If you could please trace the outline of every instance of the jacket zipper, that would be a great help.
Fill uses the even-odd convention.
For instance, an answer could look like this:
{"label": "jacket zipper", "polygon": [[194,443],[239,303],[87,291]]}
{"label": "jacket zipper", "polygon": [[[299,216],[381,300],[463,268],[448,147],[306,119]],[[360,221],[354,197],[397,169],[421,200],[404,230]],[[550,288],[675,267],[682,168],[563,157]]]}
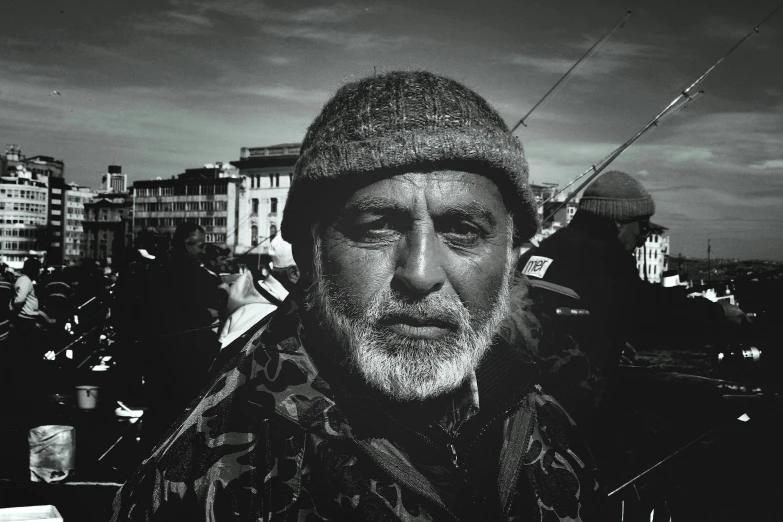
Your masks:
{"label": "jacket zipper", "polygon": [[[511,406],[505,409],[499,414],[494,417],[488,422],[484,426],[478,433],[470,447],[467,448],[463,454],[463,456],[470,454],[489,427],[495,423],[499,419],[506,419],[510,416],[511,412],[515,411],[528,397],[533,390],[531,389],[519,400],[517,401]],[[498,498],[501,499],[505,498],[504,491],[502,491],[500,481],[498,481]],[[533,380],[532,376],[524,383],[523,388],[528,388]],[[506,506],[500,506],[501,512],[505,511]],[[514,485],[516,485],[516,481],[514,481]]]}
{"label": "jacket zipper", "polygon": [[467,471],[461,464],[458,451],[457,453],[456,445],[457,433],[449,433],[444,427],[439,424],[435,424],[439,429],[443,431],[446,436],[448,441],[446,444],[446,453],[454,469],[460,477],[465,483],[468,483],[468,476]]}
{"label": "jacket zipper", "polygon": [[[506,419],[510,413],[526,400],[530,392],[527,392],[521,399],[517,401],[487,422],[481,430],[479,431],[470,447],[469,446],[462,455],[468,455],[475,447],[475,446],[490,426],[499,419]],[[521,387],[525,388],[529,385],[533,378],[529,378]]]}
{"label": "jacket zipper", "polygon": [[[387,473],[415,492],[433,501],[455,520],[460,520],[458,516],[446,507],[438,497],[433,498],[423,487],[419,485],[417,480],[409,480],[407,474],[390,466],[375,456],[375,450],[368,444],[359,442],[359,446],[378,465]],[[526,400],[528,393],[488,421],[478,433],[470,447],[463,452],[463,456],[469,454],[490,426],[500,418],[505,418],[515,409]],[[457,471],[462,473],[463,477],[467,482],[467,471],[460,463],[459,455],[455,447],[456,437],[451,435],[442,426],[436,425],[448,435],[449,441],[446,446],[447,453],[453,465]],[[401,428],[412,433],[435,449],[442,448],[426,436],[401,424],[391,416],[391,420]],[[533,379],[529,378],[522,387],[527,387]],[[502,492],[498,490],[499,498],[503,498]]]}

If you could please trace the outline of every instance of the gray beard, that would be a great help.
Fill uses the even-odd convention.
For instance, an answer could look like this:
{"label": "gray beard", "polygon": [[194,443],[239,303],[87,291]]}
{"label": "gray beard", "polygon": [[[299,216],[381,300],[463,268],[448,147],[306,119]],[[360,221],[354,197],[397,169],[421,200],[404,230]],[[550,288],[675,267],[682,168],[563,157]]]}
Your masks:
{"label": "gray beard", "polygon": [[[346,297],[339,287],[324,275],[320,237],[314,240],[313,281],[305,297],[307,310],[313,313],[322,331],[342,353],[342,365],[359,376],[369,385],[393,400],[402,401],[422,400],[438,396],[456,389],[471,375],[489,348],[498,327],[510,309],[510,287],[513,271],[513,248],[508,249],[504,277],[500,290],[489,311],[472,317],[461,301],[455,296],[448,296],[436,293],[416,301],[406,300],[388,288],[376,294],[368,306],[364,307]],[[455,326],[454,332],[437,339],[412,338],[399,334],[382,325],[382,319],[396,315],[435,318]]]}

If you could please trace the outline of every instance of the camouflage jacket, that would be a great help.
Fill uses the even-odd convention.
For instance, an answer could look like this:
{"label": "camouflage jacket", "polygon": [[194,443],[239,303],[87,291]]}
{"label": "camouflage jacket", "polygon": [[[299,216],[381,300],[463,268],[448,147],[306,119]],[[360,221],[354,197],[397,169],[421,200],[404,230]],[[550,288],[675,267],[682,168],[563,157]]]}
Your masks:
{"label": "camouflage jacket", "polygon": [[605,493],[597,482],[591,456],[569,417],[534,381],[531,365],[521,364],[512,350],[495,345],[475,373],[482,406],[453,439],[440,438],[435,431],[413,430],[369,402],[346,398],[335,379],[331,386],[319,372],[310,353],[318,347],[309,345],[294,302],[289,299],[246,338],[246,345],[203,392],[159,446],[117,493],[112,521],[216,520],[293,521],[353,520],[394,521],[467,520],[505,520],[544,521],[605,520]]}

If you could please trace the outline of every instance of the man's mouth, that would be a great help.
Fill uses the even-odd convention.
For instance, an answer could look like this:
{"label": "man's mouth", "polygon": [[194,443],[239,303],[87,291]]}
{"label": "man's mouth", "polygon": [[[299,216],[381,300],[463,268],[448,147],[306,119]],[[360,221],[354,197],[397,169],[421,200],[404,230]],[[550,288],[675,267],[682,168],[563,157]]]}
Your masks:
{"label": "man's mouth", "polygon": [[379,323],[384,327],[398,334],[406,337],[426,339],[437,339],[449,334],[454,333],[457,329],[457,325],[452,322],[442,318],[432,317],[417,317],[405,315],[396,315],[383,318]]}

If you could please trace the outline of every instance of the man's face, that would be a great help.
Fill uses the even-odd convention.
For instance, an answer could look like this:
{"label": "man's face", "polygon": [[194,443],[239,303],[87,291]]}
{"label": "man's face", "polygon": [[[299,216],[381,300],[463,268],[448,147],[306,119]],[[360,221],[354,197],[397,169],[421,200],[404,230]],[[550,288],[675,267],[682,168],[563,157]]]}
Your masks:
{"label": "man's face", "polygon": [[498,187],[489,179],[478,174],[449,171],[403,174],[378,181],[351,193],[338,214],[314,237],[313,282],[306,300],[327,335],[335,342],[346,364],[372,386],[397,400],[420,400],[454,390],[474,370],[508,308],[510,280],[518,257],[512,245],[513,225]]}
{"label": "man's face", "polygon": [[227,271],[228,263],[227,256],[223,255],[218,255],[213,262],[213,266],[219,273]]}
{"label": "man's face", "polygon": [[200,262],[203,258],[206,244],[205,239],[205,234],[199,230],[197,230],[185,241],[185,249],[186,257],[196,262]]}
{"label": "man's face", "polygon": [[632,253],[638,247],[642,246],[650,234],[650,222],[649,218],[643,219],[626,223],[622,223],[619,228],[618,237],[623,245],[627,252]]}

